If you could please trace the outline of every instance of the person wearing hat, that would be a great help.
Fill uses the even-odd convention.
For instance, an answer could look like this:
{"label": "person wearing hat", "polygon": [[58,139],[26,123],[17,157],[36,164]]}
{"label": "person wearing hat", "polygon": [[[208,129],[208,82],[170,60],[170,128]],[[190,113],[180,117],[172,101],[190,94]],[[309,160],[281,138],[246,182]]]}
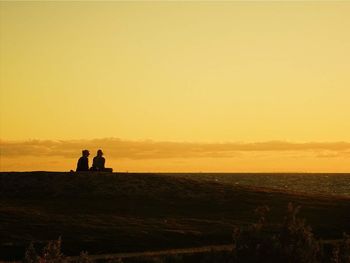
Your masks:
{"label": "person wearing hat", "polygon": [[97,154],[93,159],[93,164],[91,170],[94,171],[105,171],[105,157],[104,159],[102,150],[99,149],[97,152]]}
{"label": "person wearing hat", "polygon": [[89,171],[89,164],[88,157],[90,154],[88,150],[84,150],[82,151],[82,155],[79,159],[77,164],[77,168],[76,170],[77,172],[82,171]]}

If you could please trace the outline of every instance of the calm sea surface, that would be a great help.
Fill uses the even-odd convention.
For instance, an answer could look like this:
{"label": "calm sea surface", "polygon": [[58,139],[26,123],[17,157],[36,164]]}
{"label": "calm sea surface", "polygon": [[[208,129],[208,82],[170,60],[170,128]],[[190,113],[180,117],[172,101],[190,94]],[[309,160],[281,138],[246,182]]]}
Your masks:
{"label": "calm sea surface", "polygon": [[194,173],[192,174],[183,174],[178,176],[182,176],[206,180],[220,182],[228,184],[241,185],[245,185],[287,190],[309,193],[334,194],[350,196],[350,173],[344,174],[336,174],[328,173],[330,174],[299,173],[294,174],[292,173],[275,173],[271,174],[259,173],[217,173]]}

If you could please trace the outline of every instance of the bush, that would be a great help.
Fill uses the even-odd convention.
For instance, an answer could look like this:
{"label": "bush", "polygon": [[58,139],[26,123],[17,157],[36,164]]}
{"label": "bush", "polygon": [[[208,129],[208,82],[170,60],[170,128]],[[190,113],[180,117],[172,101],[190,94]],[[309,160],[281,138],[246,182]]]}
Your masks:
{"label": "bush", "polygon": [[350,235],[347,235],[345,232],[343,235],[343,240],[337,244],[336,245],[333,250],[331,261],[333,263],[349,263],[350,261]]}
{"label": "bush", "polygon": [[41,255],[38,255],[34,247],[33,243],[30,243],[30,244],[25,253],[25,257],[24,262],[27,263],[65,263],[69,262],[82,263],[91,263],[93,262],[89,257],[87,252],[81,252],[80,256],[75,260],[68,260],[68,258],[63,255],[61,251],[61,244],[62,242],[60,237],[59,236],[58,240],[53,240],[48,242],[48,243],[43,249]]}
{"label": "bush", "polygon": [[37,254],[35,249],[33,243],[31,242],[25,253],[24,263],[39,263],[40,258]]}
{"label": "bush", "polygon": [[310,263],[319,262],[322,257],[322,252],[321,248],[320,241],[315,238],[312,232],[311,227],[306,225],[304,220],[296,217],[300,209],[300,206],[295,207],[291,204],[288,204],[287,216],[285,218],[284,223],[281,228],[276,240],[276,249],[280,252],[280,256],[281,260],[285,260],[287,262],[291,262]]}
{"label": "bush", "polygon": [[296,207],[288,203],[287,215],[275,234],[272,234],[272,230],[267,223],[266,216],[270,209],[266,206],[257,208],[255,212],[258,216],[258,222],[249,226],[246,230],[236,227],[233,232],[234,254],[234,262],[284,262],[291,263],[295,262],[302,263],[313,263],[319,262],[322,256],[320,243],[313,235],[310,227],[305,224],[304,220],[297,218],[300,207]]}
{"label": "bush", "polygon": [[49,241],[47,245],[43,250],[42,255],[40,259],[40,262],[51,263],[63,263],[67,262],[66,258],[64,256],[61,252],[61,238],[60,238],[57,240]]}

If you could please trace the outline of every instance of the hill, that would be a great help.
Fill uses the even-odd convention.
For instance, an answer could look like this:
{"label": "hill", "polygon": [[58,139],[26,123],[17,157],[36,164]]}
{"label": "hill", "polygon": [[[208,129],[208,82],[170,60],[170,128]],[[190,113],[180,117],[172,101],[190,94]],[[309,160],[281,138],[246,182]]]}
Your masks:
{"label": "hill", "polygon": [[302,205],[301,215],[312,228],[316,236],[325,239],[341,239],[343,231],[350,233],[350,198],[345,196],[316,195],[296,193],[249,186],[232,185],[221,182],[215,182],[189,176],[179,176],[175,174],[127,173],[74,173],[40,172],[9,173],[3,172],[0,177],[0,259],[22,259],[26,247],[33,240],[37,246],[44,246],[48,240],[56,239],[61,235],[63,242],[63,252],[67,255],[76,255],[85,250],[92,254],[145,251],[211,245],[230,244],[232,236],[232,229],[237,225],[243,226],[255,221],[253,210],[260,205],[267,205],[272,209],[268,217],[271,222],[280,222],[284,215],[289,202]]}

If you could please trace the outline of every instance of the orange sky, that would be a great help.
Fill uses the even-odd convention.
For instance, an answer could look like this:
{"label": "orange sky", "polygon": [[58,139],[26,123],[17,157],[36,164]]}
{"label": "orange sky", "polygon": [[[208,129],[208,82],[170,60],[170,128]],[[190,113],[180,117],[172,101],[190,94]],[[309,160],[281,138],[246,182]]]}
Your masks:
{"label": "orange sky", "polygon": [[108,165],[118,171],[141,172],[349,172],[350,143],[341,142],[337,143],[291,143],[280,141],[274,141],[259,143],[202,143],[153,141],[151,140],[135,141],[112,138],[104,139],[80,140],[62,140],[58,141],[42,140],[14,141],[1,141],[1,170],[7,171],[46,170],[63,171],[74,170],[81,149],[90,149],[91,157],[95,155],[97,149],[103,148]]}
{"label": "orange sky", "polygon": [[350,76],[349,72],[350,50],[350,2],[302,2],[77,2],[0,2],[0,127],[1,149],[0,170],[73,170],[82,148],[89,148],[93,154],[99,147],[104,150],[109,164],[119,170],[142,171],[298,171],[350,172],[350,166],[350,109],[348,101],[350,97]]}

